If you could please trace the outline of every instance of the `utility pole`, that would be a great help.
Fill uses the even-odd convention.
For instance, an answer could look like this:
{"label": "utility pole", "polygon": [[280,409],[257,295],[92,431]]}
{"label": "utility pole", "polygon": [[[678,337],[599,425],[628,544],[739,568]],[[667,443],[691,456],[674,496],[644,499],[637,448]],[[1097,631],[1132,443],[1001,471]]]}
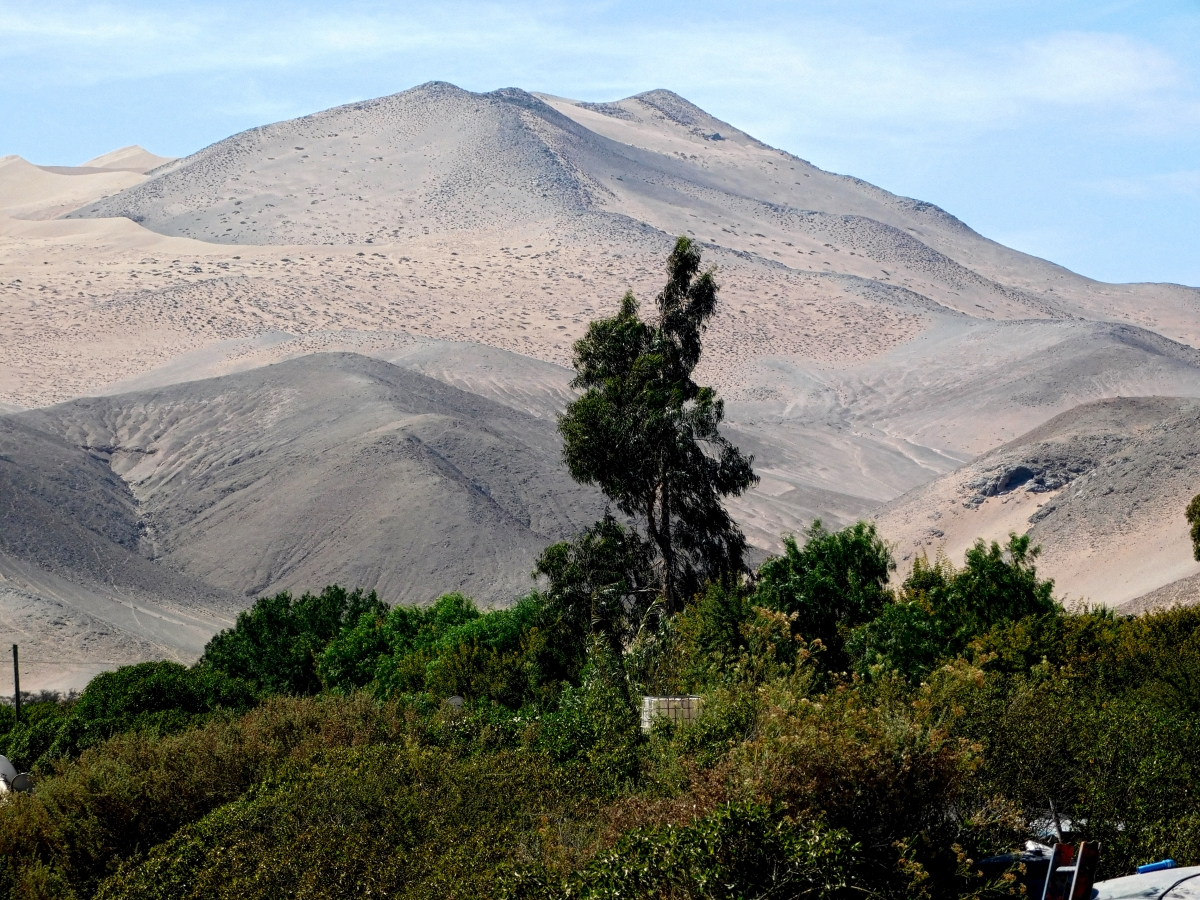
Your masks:
{"label": "utility pole", "polygon": [[20,721],[21,713],[21,698],[19,676],[18,645],[13,643],[12,647],[14,678],[15,719],[16,723]]}

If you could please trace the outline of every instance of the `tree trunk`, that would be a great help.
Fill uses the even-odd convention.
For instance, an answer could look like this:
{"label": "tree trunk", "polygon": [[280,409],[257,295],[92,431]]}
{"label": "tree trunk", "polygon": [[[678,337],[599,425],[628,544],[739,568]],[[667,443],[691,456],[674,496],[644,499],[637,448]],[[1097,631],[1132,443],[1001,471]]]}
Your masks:
{"label": "tree trunk", "polygon": [[677,610],[673,537],[671,531],[669,492],[664,479],[661,504],[662,521],[659,530],[661,552],[663,556],[664,568],[664,595],[668,613],[673,615]]}
{"label": "tree trunk", "polygon": [[675,562],[671,529],[669,499],[665,482],[651,494],[646,503],[646,515],[648,536],[657,548],[662,561],[662,571],[661,590],[669,613],[676,612],[676,588],[674,574]]}

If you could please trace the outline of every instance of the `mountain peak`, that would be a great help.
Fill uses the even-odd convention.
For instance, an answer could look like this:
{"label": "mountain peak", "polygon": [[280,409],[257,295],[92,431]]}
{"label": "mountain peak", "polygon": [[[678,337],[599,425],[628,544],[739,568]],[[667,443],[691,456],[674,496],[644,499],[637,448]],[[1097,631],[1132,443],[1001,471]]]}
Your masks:
{"label": "mountain peak", "polygon": [[154,154],[135,143],[98,156],[82,164],[81,168],[94,168],[145,173],[173,161],[173,157],[165,157]]}

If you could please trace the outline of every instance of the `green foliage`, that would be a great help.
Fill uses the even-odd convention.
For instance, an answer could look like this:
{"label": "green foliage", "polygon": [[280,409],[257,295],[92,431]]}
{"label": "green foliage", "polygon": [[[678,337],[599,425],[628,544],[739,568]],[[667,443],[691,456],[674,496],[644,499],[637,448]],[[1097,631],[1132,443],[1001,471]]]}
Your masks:
{"label": "green foliage", "polygon": [[[31,897],[85,898],[93,896],[101,880],[123,862],[166,840],[181,827],[236,799],[253,785],[268,778],[286,764],[309,765],[330,748],[397,742],[406,732],[405,710],[361,697],[329,699],[272,699],[238,719],[214,717],[199,727],[166,736],[141,731],[122,734],[86,750],[75,760],[57,762],[53,772],[38,779],[35,793],[12,796],[0,805],[0,897],[22,900]],[[25,886],[34,882],[48,884],[43,894],[28,893]]]}
{"label": "green foliage", "polygon": [[1129,618],[1118,618],[1103,610],[1076,615],[1041,615],[999,625],[974,643],[982,674],[961,681],[950,702],[963,711],[956,728],[983,748],[982,764],[973,790],[980,796],[1004,796],[1025,823],[1046,818],[1052,805],[1087,839],[1104,841],[1104,869],[1117,874],[1144,860],[1178,853],[1177,859],[1200,859],[1194,797],[1200,784],[1200,732],[1195,719],[1200,707],[1200,606]]}
{"label": "green foliage", "polygon": [[208,714],[221,710],[236,714],[257,705],[258,695],[249,683],[211,670],[189,669],[177,663],[162,661],[141,663],[96,676],[73,705],[48,750],[49,757],[72,756],[116,734],[132,731],[143,731],[159,735],[177,731],[196,723]]}
{"label": "green foliage", "polygon": [[397,663],[409,656],[429,648],[452,630],[480,618],[480,613],[471,600],[458,593],[442,595],[428,608],[399,605],[391,609],[370,611],[349,622],[346,628],[323,651],[319,664],[319,676],[328,688],[351,690],[376,683],[382,693],[408,689],[412,686],[406,682],[398,683]]}
{"label": "green foliage", "polygon": [[658,589],[653,582],[652,549],[634,530],[624,527],[607,513],[604,518],[569,542],[559,542],[547,548],[538,560],[535,573],[549,580],[547,613],[560,624],[566,638],[582,646],[588,635],[604,644],[611,653],[619,654],[646,625],[648,615],[657,607]]}
{"label": "green foliage", "polygon": [[8,706],[0,707],[0,755],[6,756],[19,771],[32,771],[37,762],[50,748],[70,713],[72,702],[61,702],[55,699],[23,704],[21,723],[16,722],[14,709]]}
{"label": "green foliage", "polygon": [[382,615],[386,609],[373,592],[364,595],[360,589],[350,593],[338,586],[329,586],[318,595],[307,593],[295,599],[287,592],[261,598],[249,609],[239,614],[235,627],[217,634],[207,644],[200,665],[251,682],[267,693],[314,694],[320,690],[321,683],[317,673],[317,657],[340,632],[345,624],[357,622],[363,615]]}
{"label": "green foliage", "polygon": [[0,750],[20,769],[46,771],[54,759],[78,755],[83,750],[120,733],[138,731],[153,735],[164,735],[196,724],[217,711],[239,714],[258,704],[258,696],[250,684],[214,671],[191,669],[167,660],[127,666],[96,676],[77,699],[67,702],[38,702],[23,707],[21,724],[10,723],[7,733],[0,737]]}
{"label": "green foliage", "polygon": [[981,540],[967,551],[964,568],[957,570],[943,557],[931,564],[919,558],[905,582],[874,619],[862,625],[849,639],[848,647],[861,672],[889,668],[915,680],[931,670],[942,659],[952,658],[964,652],[971,641],[998,623],[1020,620],[1028,616],[1055,616],[1061,611],[1053,596],[1053,581],[1039,579],[1034,564],[1039,549],[1030,547],[1028,536],[1013,535],[1003,550],[996,541],[988,545]]}
{"label": "green foliage", "polygon": [[837,532],[830,532],[817,520],[806,532],[802,549],[792,535],[784,538],[785,554],[766,561],[759,569],[756,601],[761,605],[796,615],[796,628],[809,642],[819,640],[827,650],[826,663],[836,670],[846,667],[845,640],[850,630],[874,619],[888,597],[886,586],[890,572],[895,568],[891,554],[871,523],[861,522]]}
{"label": "green foliage", "polygon": [[1194,557],[1197,561],[1200,561],[1200,495],[1197,495],[1191,500],[1186,509],[1185,514],[1187,520],[1190,526],[1190,534],[1193,545]]}
{"label": "green foliage", "polygon": [[639,518],[657,552],[668,611],[674,612],[683,598],[698,590],[705,580],[742,570],[746,539],[721,504],[724,497],[738,495],[757,481],[749,459],[719,433],[724,407],[712,389],[700,386],[691,378],[701,355],[702,335],[716,307],[717,287],[711,270],[700,272],[700,251],[688,238],[679,238],[667,262],[668,281],[657,297],[657,323],[643,322],[633,293],[627,293],[616,316],[591,322],[586,335],[575,344],[575,386],[585,392],[559,417],[559,430],[564,440],[564,459],[573,477],[581,483],[597,485],[624,514]]}
{"label": "green foliage", "polygon": [[615,789],[637,783],[640,763],[640,712],[634,708],[618,661],[600,648],[591,655],[580,686],[565,688],[557,708],[541,717],[534,744],[557,761],[585,761],[594,772],[602,773],[601,780]]}
{"label": "green foliage", "polygon": [[[1055,817],[1071,837],[1102,841],[1101,878],[1127,873],[1135,863],[1170,855],[1183,864],[1200,863],[1200,607],[1127,618],[1099,609],[1070,614],[1056,604],[1026,539],[972,547],[961,569],[922,560],[894,593],[885,586],[891,558],[871,528],[862,525],[831,534],[816,526],[754,583],[731,576],[705,586],[672,618],[623,611],[624,624],[595,626],[595,586],[617,583],[569,546],[546,595],[531,593],[510,609],[482,612],[462,595],[445,595],[428,608],[368,606],[351,619],[332,602],[302,629],[326,692],[315,698],[271,697],[239,716],[256,691],[209,664],[190,671],[169,662],[132,667],[96,679],[75,703],[30,704],[27,723],[14,727],[0,716],[0,741],[41,756],[63,734],[63,755],[42,762],[36,791],[0,802],[0,898],[365,897],[788,897],[978,898],[1016,895],[1011,873],[989,883],[971,861],[1046,835]],[[640,729],[638,699],[642,692],[700,694],[704,703],[697,719]],[[860,668],[850,675],[824,659],[839,643]],[[628,538],[616,529],[593,532],[593,549]],[[467,699],[460,709],[443,701],[454,693]]]}
{"label": "green foliage", "polygon": [[577,679],[584,648],[580,641],[554,639],[562,630],[546,610],[543,597],[534,593],[518,601],[512,608],[481,613],[467,597],[447,593],[428,608],[396,606],[385,614],[365,614],[330,643],[319,660],[319,675],[329,689],[346,692],[367,686],[382,698],[425,692],[439,698],[460,695],[468,700],[485,698],[512,708],[553,698],[562,685]]}
{"label": "green foliage", "polygon": [[952,624],[954,640],[962,640],[981,633],[995,623],[1053,611],[1057,608],[1053,595],[1053,581],[1037,579],[1034,562],[1041,548],[1030,546],[1029,536],[1012,534],[1005,549],[993,540],[990,546],[980,539],[967,551],[964,568],[956,573],[949,592],[930,599],[939,615]]}
{"label": "green foliage", "polygon": [[246,897],[352,897],[432,898],[488,896],[497,880],[542,843],[542,822],[570,823],[590,813],[587,780],[536,755],[499,752],[483,757],[456,758],[443,752],[411,748],[375,747],[331,752],[310,768],[291,768],[177,834],[140,864],[129,867],[106,883],[97,896],[103,900],[242,900]]}
{"label": "green foliage", "polygon": [[542,873],[522,872],[505,884],[501,896],[513,900],[552,898],[591,900],[618,900],[622,898],[711,898],[715,900],[740,900],[747,897],[825,898],[861,896],[850,884],[859,849],[844,832],[832,831],[815,822],[800,824],[756,803],[728,803],[682,827],[671,825],[638,829],[623,836],[617,846],[598,855],[585,869],[559,883]]}

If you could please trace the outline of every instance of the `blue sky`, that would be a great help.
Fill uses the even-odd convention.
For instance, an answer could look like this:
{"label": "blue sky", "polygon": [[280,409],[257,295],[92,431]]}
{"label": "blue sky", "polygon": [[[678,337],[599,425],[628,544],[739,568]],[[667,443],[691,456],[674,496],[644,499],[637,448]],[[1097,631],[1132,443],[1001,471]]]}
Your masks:
{"label": "blue sky", "polygon": [[893,191],[937,203],[988,236],[1106,281],[1156,280],[1200,285],[1200,0],[1145,3],[936,0],[929,2],[622,2],[224,3],[72,3],[0,1],[0,154],[16,153],[41,164],[74,164],[123,144],[138,143],[160,154],[183,155],[245,128],[438,79],[478,91],[513,85],[588,100],[610,100],[655,87],[668,87],[738,127],[829,170],[855,175]]}

